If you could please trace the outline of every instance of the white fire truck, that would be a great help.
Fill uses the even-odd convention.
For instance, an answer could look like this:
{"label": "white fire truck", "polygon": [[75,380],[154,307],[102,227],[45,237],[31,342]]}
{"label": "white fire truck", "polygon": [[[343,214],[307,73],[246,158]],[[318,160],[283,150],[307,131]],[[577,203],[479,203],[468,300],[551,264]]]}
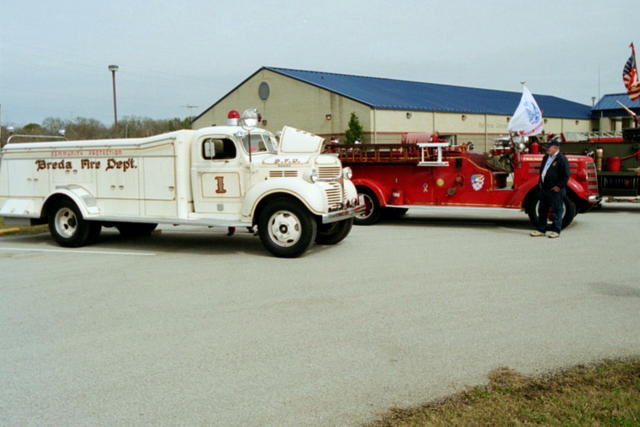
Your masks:
{"label": "white fire truck", "polygon": [[102,227],[115,227],[124,235],[149,235],[158,224],[221,226],[226,227],[256,227],[263,245],[278,257],[295,257],[304,253],[311,244],[337,244],[349,234],[354,217],[365,208],[351,181],[351,170],[343,167],[336,155],[320,154],[323,141],[321,137],[290,127],[284,128],[278,141],[271,132],[256,127],[258,122],[255,110],[247,110],[237,124],[209,127],[197,130],[183,130],[146,138],[86,141],[69,141],[22,143],[10,142],[2,149],[0,167],[0,216],[34,223],[47,223],[53,239],[63,247],[77,247],[96,241]]}

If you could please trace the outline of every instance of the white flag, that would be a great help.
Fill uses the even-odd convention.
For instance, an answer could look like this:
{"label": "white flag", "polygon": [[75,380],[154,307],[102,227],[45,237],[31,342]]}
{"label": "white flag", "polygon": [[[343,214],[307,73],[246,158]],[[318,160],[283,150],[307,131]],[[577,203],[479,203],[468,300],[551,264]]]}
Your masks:
{"label": "white flag", "polygon": [[523,86],[523,93],[519,104],[508,124],[508,128],[509,132],[516,132],[520,135],[527,136],[535,135],[542,132],[544,123],[541,111],[531,93],[526,86]]}

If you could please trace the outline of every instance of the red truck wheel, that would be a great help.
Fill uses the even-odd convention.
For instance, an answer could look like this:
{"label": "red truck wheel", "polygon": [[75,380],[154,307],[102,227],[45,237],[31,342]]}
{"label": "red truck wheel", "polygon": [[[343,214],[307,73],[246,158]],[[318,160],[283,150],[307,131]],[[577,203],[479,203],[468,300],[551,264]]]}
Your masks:
{"label": "red truck wheel", "polygon": [[371,225],[377,223],[380,219],[382,215],[382,210],[377,197],[370,189],[363,187],[358,187],[358,194],[363,196],[366,208],[363,212],[354,218],[354,223],[357,225]]}
{"label": "red truck wheel", "polygon": [[328,224],[324,224],[318,227],[316,239],[316,244],[331,245],[336,244],[343,240],[349,233],[352,227],[353,219],[345,220]]}
{"label": "red truck wheel", "polygon": [[[538,215],[539,195],[537,191],[534,193],[530,193],[527,203],[526,209],[530,222],[533,227],[537,227],[538,219]],[[563,208],[562,229],[564,229],[570,225],[577,213],[576,204],[567,196],[565,196],[563,201],[564,205]],[[551,224],[550,219],[547,222],[549,226]]]}

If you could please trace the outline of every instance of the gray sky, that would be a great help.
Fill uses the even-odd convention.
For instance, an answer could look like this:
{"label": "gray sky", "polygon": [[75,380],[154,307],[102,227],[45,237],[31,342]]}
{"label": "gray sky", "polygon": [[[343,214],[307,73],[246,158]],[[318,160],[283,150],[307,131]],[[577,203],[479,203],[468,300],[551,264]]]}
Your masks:
{"label": "gray sky", "polygon": [[[113,121],[111,79],[107,65],[117,63],[118,117],[129,115],[156,118],[182,117],[198,114],[263,65],[518,91],[524,79],[533,93],[554,95],[590,105],[592,96],[624,91],[621,74],[624,63],[630,55],[629,42],[640,43],[640,28],[628,2],[554,0],[421,1],[337,0],[311,1],[227,1],[205,0],[179,1],[2,0],[0,31],[0,104],[3,124],[21,125],[51,117],[70,119],[78,116],[95,118],[108,125]],[[200,106],[191,111],[185,105]]]}

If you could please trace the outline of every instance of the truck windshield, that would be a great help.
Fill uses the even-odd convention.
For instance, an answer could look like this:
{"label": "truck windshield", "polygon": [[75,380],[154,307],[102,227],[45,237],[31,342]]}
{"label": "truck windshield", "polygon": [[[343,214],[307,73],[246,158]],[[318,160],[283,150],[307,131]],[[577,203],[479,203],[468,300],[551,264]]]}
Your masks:
{"label": "truck windshield", "polygon": [[[276,153],[275,142],[269,135],[263,134],[250,134],[251,142],[251,153]],[[244,135],[242,139],[244,149],[248,152],[249,150],[249,135]]]}

